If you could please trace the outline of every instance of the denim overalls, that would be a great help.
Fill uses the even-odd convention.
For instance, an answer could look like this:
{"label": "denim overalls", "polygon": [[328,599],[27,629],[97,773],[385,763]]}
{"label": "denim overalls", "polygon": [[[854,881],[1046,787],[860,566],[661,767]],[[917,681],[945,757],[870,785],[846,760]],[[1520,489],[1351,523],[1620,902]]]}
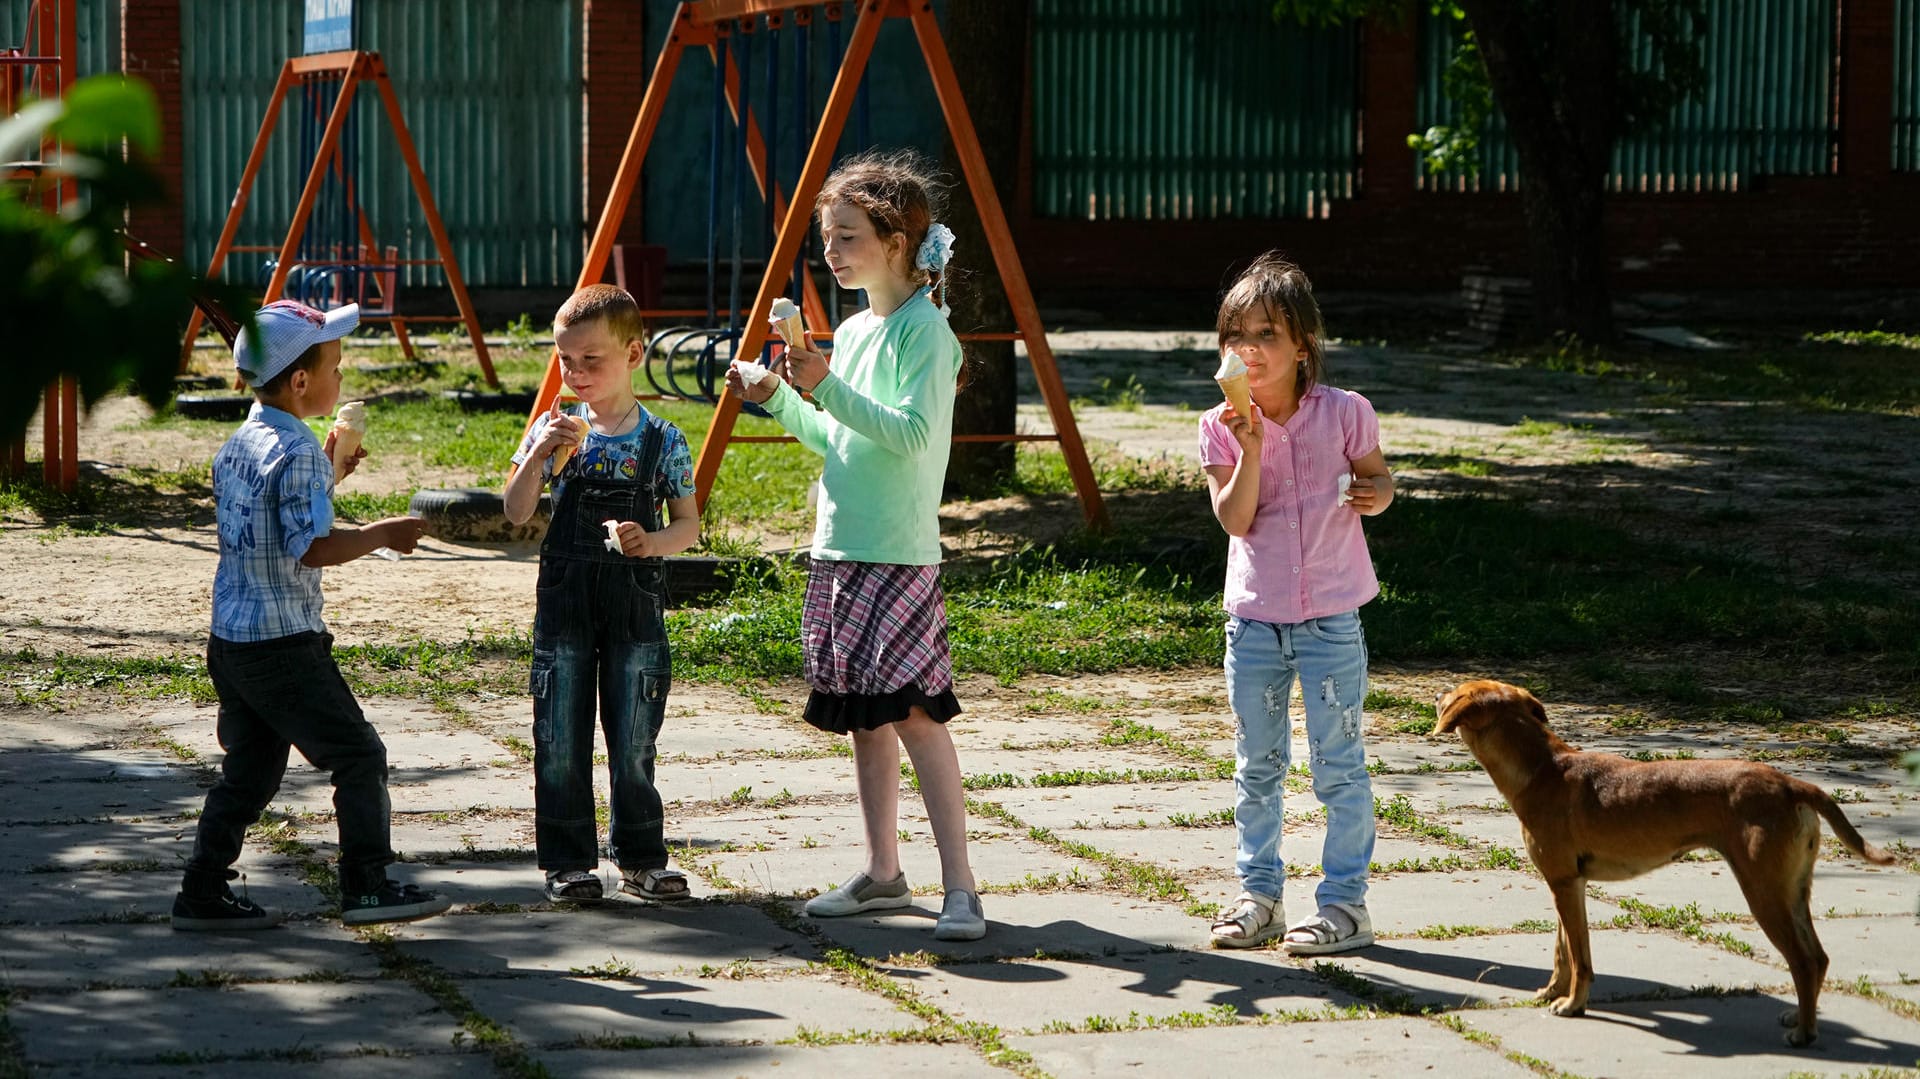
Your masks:
{"label": "denim overalls", "polygon": [[582,475],[575,457],[559,493],[541,550],[530,683],[534,706],[537,862],[547,872],[598,869],[592,764],[596,697],[607,749],[611,786],[609,854],[624,871],[665,868],[668,863],[661,798],[654,785],[656,742],[669,689],[670,660],[664,625],[664,568],[661,558],[632,558],[606,548],[605,520],[635,521],[651,533],[661,530],[664,493],[655,484],[664,442],[664,420],[648,414],[633,479]]}

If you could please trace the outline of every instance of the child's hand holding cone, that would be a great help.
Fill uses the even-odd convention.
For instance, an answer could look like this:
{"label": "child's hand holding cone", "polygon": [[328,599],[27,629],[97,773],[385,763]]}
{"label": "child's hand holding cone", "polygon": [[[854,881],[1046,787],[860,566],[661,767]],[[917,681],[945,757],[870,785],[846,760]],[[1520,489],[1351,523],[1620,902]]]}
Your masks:
{"label": "child's hand holding cone", "polygon": [[590,423],[585,417],[572,415],[562,411],[560,400],[556,397],[551,407],[549,426],[544,441],[551,442],[552,473],[556,478],[583,442],[590,429]]}
{"label": "child's hand holding cone", "polygon": [[1223,348],[1221,364],[1216,372],[1215,379],[1226,399],[1238,416],[1251,420],[1253,415],[1247,368],[1241,357],[1232,348]]}

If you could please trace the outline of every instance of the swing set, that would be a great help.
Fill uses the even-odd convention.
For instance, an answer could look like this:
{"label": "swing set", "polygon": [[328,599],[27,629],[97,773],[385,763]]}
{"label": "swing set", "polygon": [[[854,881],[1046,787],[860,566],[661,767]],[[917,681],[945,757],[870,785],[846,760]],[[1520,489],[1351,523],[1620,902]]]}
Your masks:
{"label": "swing set", "polygon": [[[894,18],[910,20],[1013,313],[1014,331],[959,334],[961,341],[1024,341],[1054,432],[954,435],[954,441],[993,442],[1058,441],[1090,528],[1105,527],[1106,513],[1069,402],[929,0],[862,0],[821,4],[816,0],[684,0],[678,5],[587,252],[576,288],[601,281],[684,53],[705,48],[713,64],[714,97],[708,190],[707,301],[704,309],[642,309],[649,323],[686,319],[650,335],[646,373],[657,397],[710,401],[715,410],[694,470],[698,502],[704,509],[729,443],[793,441],[790,436],[737,435],[733,431],[743,403],[724,389],[724,371],[735,356],[769,363],[780,347],[766,317],[776,297],[796,299],[810,328],[837,325],[837,291],[831,313],[805,264],[814,204],[852,117],[857,144],[868,145],[865,73],[882,25]],[[750,307],[743,308],[745,180],[750,174],[764,208],[760,227],[774,239]],[[812,115],[811,32],[823,23],[839,65],[819,118]],[[783,109],[792,115],[794,160],[802,161],[789,193],[780,183],[778,123]],[[723,171],[730,187],[731,274],[723,306],[719,284]],[[556,351],[538,391],[527,424],[529,430],[563,388]],[[763,134],[752,100],[755,54],[759,51],[766,116],[775,124],[775,138]],[[791,38],[791,98],[781,100],[781,37]],[[660,356],[664,385],[652,368]]]}
{"label": "swing set", "polygon": [[[488,385],[498,390],[500,384],[455,255],[380,53],[345,50],[291,58],[284,62],[205,275],[216,279],[231,253],[271,253],[259,268],[264,303],[290,297],[323,310],[358,302],[361,322],[387,322],[409,362],[416,360],[409,323],[464,322]],[[369,82],[378,94],[425,217],[438,258],[400,258],[397,246],[379,246],[357,191],[358,152],[356,90]],[[285,237],[277,247],[233,243],[284,104],[296,91],[301,163],[307,177]],[[400,315],[395,301],[399,277],[415,268],[436,266],[442,270],[460,313],[454,316]],[[187,367],[204,315],[196,309],[188,324],[181,357],[182,371]]]}
{"label": "swing set", "polygon": [[[76,79],[78,49],[74,0],[32,0],[21,45],[0,47],[0,117],[12,115],[30,97],[47,100],[64,97]],[[43,430],[43,481],[50,487],[69,493],[77,487],[78,383],[71,377],[57,379],[45,388]],[[54,213],[79,194],[75,180],[55,173],[47,177],[44,167],[57,157],[57,147],[47,141],[35,159],[0,163],[0,182],[37,185],[35,193],[48,213]],[[24,476],[27,472],[24,441],[12,441],[0,446],[0,471],[9,476]]]}

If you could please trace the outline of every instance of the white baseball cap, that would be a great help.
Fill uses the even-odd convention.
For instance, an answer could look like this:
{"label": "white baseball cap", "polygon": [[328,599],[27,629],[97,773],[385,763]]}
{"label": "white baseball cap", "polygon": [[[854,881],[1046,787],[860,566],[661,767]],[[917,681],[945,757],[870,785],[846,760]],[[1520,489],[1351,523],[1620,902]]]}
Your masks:
{"label": "white baseball cap", "polygon": [[266,305],[255,313],[257,335],[243,328],[234,342],[233,353],[236,366],[249,385],[256,387],[270,381],[290,366],[308,349],[318,343],[344,338],[358,326],[358,304],[350,304],[325,312],[295,301],[281,300]]}

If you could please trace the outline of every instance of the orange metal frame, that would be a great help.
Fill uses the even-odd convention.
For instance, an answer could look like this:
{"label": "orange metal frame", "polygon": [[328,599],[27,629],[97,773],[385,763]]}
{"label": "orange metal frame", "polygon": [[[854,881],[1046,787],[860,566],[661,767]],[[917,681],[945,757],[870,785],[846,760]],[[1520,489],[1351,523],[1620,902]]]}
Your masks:
{"label": "orange metal frame", "polygon": [[[440,258],[403,260],[405,264],[441,265],[489,386],[500,385],[453,250],[381,56],[374,52],[344,51],[291,58],[284,62],[205,276],[212,279],[220,273],[230,252],[240,249],[233,242],[286,97],[304,79],[340,77],[342,83],[284,240],[277,250],[277,263],[262,301],[270,302],[280,297],[327,172],[335,166],[340,140],[355,93],[362,81],[371,82],[378,91]],[[197,308],[190,319],[182,349],[182,370],[187,366],[203,319]],[[405,327],[407,319],[397,315],[370,316],[364,320],[390,322],[407,355],[413,354]],[[363,213],[359,220],[362,245],[371,254],[379,251]],[[439,321],[418,316],[411,321]]]}
{"label": "orange metal frame", "polygon": [[[25,91],[27,82],[17,76],[16,67],[34,66],[37,97],[49,100],[65,96],[75,80],[78,51],[74,0],[34,0],[29,19],[33,30],[22,53],[5,56],[0,71],[3,80],[6,111],[10,113],[18,105],[16,91]],[[45,387],[43,433],[43,480],[48,486],[71,493],[77,485],[78,392],[76,379],[60,378]],[[41,191],[48,212],[54,212],[79,193],[73,179],[55,176]],[[26,475],[25,442],[11,442],[0,446],[0,471],[13,477]],[[39,182],[40,169],[25,166],[9,167],[3,181]],[[42,145],[43,161],[52,146]]]}
{"label": "orange metal frame", "polygon": [[[928,0],[860,0],[838,6],[856,9],[858,17],[792,197],[773,188],[775,216],[781,223],[736,354],[757,355],[771,333],[767,317],[774,299],[780,296],[812,222],[812,205],[825,180],[882,25],[894,17],[911,21],[1012,309],[1015,333],[964,335],[967,339],[1023,340],[1056,433],[958,436],[961,441],[1059,441],[1089,526],[1104,529],[1108,519],[1077,425],[932,7]],[[576,287],[600,282],[683,52],[702,45],[717,57],[716,42],[735,18],[776,15],[818,5],[816,0],[683,0],[651,77]],[[730,393],[719,397],[695,470],[698,503],[705,507],[729,442],[788,441],[787,437],[733,435],[741,402]],[[727,97],[737,122],[746,124],[749,161],[764,196],[768,189],[764,142],[750,108],[742,115],[737,94],[738,76],[729,51],[726,75]],[[528,420],[529,428],[562,388],[557,352],[549,365]],[[826,314],[810,275],[803,275],[803,308],[810,326],[827,326]]]}

